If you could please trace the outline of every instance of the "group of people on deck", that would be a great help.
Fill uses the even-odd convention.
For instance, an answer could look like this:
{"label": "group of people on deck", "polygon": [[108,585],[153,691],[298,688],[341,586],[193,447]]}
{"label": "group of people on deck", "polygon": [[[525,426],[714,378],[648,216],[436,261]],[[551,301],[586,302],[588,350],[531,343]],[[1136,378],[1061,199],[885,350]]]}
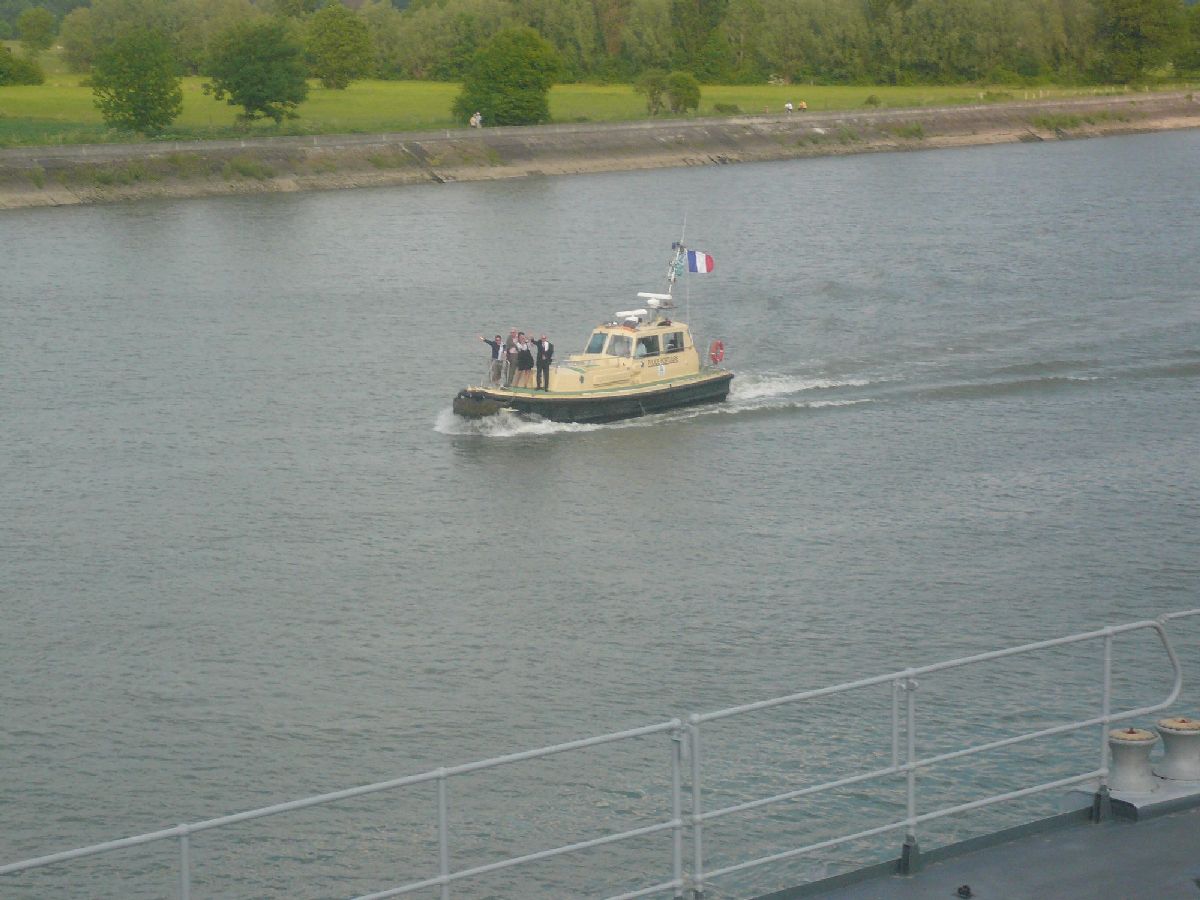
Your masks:
{"label": "group of people on deck", "polygon": [[555,349],[544,333],[535,340],[527,337],[525,332],[512,328],[507,339],[502,340],[498,333],[494,339],[479,338],[491,347],[491,363],[489,373],[490,384],[521,388],[533,388],[533,373],[536,368],[536,389],[549,391],[549,371]]}

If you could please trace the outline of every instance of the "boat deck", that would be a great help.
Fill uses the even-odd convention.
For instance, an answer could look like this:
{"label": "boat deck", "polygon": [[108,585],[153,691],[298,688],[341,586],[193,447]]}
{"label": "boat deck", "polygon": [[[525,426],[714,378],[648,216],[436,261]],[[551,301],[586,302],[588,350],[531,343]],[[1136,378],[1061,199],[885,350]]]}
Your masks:
{"label": "boat deck", "polygon": [[1145,806],[1092,824],[1086,809],[926,854],[918,872],[907,876],[896,874],[894,862],[767,896],[759,900],[796,900],[813,897],[828,900],[898,900],[969,897],[985,900],[1094,900],[1099,897],[1126,900],[1197,900],[1200,896],[1200,798],[1194,798],[1189,806],[1162,804],[1163,812]]}

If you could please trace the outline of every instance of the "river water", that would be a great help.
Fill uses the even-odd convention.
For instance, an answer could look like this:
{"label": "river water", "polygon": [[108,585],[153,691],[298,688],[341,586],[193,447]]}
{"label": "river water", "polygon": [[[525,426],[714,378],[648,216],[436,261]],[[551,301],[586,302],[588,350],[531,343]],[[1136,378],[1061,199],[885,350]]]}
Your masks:
{"label": "river water", "polygon": [[[0,706],[0,863],[291,799],[684,716],[901,668],[1196,606],[1200,566],[1200,179],[1200,131],[1149,136],[565,178],[19,211],[0,214]],[[671,242],[684,239],[716,257],[712,275],[685,277],[676,292],[700,342],[722,338],[735,379],[727,404],[600,427],[456,421],[451,396],[486,370],[485,336],[514,327],[548,333],[563,356],[640,290],[662,291]],[[194,896],[329,897],[374,891],[436,872],[435,801],[427,787],[196,836]],[[458,868],[597,835],[600,822],[662,813],[660,743],[630,755],[523,765],[498,789],[482,775],[452,784],[453,862]],[[715,737],[704,761],[731,802],[803,784],[858,754],[888,750],[876,739],[884,705],[860,698]],[[988,732],[1097,696],[1095,646],[980,674],[961,698],[972,728]],[[176,849],[171,842],[0,879],[4,898],[172,896]],[[651,877],[625,880],[641,850],[607,850],[464,884],[462,897],[593,897],[665,879],[668,839],[657,837]],[[898,801],[861,791],[712,828],[710,867],[797,845],[813,820],[837,814],[868,828]],[[895,848],[895,840],[720,880],[711,896],[752,896]],[[1126,700],[1163,695],[1163,662],[1152,641],[1118,642]],[[1028,756],[966,767],[962,797],[1015,776],[1033,760],[1053,771],[1061,752],[1045,744]],[[978,820],[944,827],[943,839],[965,834]],[[939,732],[959,714],[928,714]]]}

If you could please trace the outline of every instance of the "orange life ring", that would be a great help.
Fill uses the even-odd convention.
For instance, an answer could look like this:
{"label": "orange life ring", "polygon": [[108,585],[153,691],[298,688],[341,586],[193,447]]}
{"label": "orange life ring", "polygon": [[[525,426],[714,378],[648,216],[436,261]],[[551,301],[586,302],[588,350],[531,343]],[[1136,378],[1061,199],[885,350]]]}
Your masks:
{"label": "orange life ring", "polygon": [[714,340],[710,346],[709,355],[711,361],[715,364],[719,364],[724,359],[724,343],[720,340]]}

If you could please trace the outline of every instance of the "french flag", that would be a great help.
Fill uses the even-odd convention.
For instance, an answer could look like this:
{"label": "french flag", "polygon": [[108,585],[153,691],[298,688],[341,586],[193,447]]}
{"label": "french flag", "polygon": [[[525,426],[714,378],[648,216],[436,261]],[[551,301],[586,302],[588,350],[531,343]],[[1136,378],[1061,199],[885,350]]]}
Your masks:
{"label": "french flag", "polygon": [[687,263],[689,272],[702,273],[711,273],[714,268],[714,260],[712,256],[706,253],[699,251],[687,250]]}

